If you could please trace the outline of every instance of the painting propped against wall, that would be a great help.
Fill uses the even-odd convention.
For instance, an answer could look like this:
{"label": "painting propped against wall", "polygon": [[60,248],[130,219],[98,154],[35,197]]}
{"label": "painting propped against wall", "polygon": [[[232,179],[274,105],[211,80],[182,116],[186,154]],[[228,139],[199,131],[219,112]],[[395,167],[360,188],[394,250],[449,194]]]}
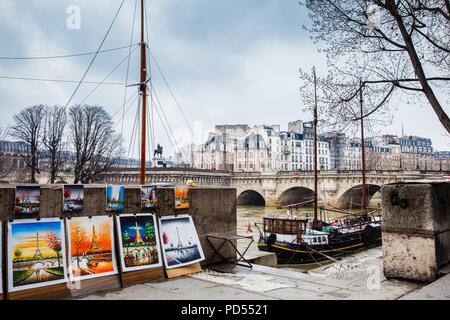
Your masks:
{"label": "painting propped against wall", "polygon": [[15,190],[15,214],[38,214],[40,207],[40,186],[17,186]]}
{"label": "painting propped against wall", "polygon": [[153,214],[129,214],[125,215],[116,216],[117,226],[119,236],[120,258],[122,269],[125,272],[158,267],[162,267],[162,260],[160,252],[159,237],[156,219]]}
{"label": "painting propped against wall", "polygon": [[83,185],[63,185],[63,212],[75,212],[82,211],[84,207],[84,189]]}
{"label": "painting propped against wall", "polygon": [[81,217],[71,218],[66,220],[66,226],[68,238],[69,273],[71,282],[109,275],[117,274],[116,262],[114,248],[113,222],[112,217],[106,216],[97,216],[93,217]]}
{"label": "painting propped against wall", "polygon": [[189,208],[189,188],[175,188],[175,209],[185,209]]}
{"label": "painting propped against wall", "polygon": [[2,261],[3,253],[3,225],[1,220],[0,222],[0,295],[4,294],[3,293],[3,270],[3,259]]}
{"label": "painting propped against wall", "polygon": [[195,263],[204,260],[204,255],[191,215],[181,215],[179,216],[166,216],[159,219],[160,228],[159,229],[163,252],[163,255],[167,269],[181,267]]}
{"label": "painting propped against wall", "polygon": [[106,211],[113,211],[111,212],[119,211],[119,212],[124,210],[125,206],[124,195],[124,186],[107,186],[106,189]]}
{"label": "painting propped against wall", "polygon": [[141,186],[141,208],[145,209],[148,208],[153,208],[157,207],[157,187],[153,185],[154,186],[149,185],[151,186]]}
{"label": "painting propped against wall", "polygon": [[8,287],[10,292],[63,283],[67,281],[65,258],[64,225],[62,220],[58,218],[50,218],[38,220],[34,219],[18,220],[8,223],[8,250],[7,254],[8,266]]}

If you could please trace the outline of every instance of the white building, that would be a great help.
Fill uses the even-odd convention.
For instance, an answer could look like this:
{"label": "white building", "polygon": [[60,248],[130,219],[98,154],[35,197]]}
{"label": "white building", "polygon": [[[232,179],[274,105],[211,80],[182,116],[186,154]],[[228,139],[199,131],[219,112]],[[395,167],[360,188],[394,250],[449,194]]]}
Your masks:
{"label": "white building", "polygon": [[[208,141],[196,150],[195,163],[195,168],[218,170],[228,170],[248,172],[287,171],[314,171],[314,144],[312,126],[311,122],[304,123],[300,120],[289,124],[288,131],[281,131],[279,125],[260,125],[250,128],[244,125],[230,126],[216,126],[216,132],[210,134]],[[330,170],[330,158],[329,143],[318,137],[318,170]]]}

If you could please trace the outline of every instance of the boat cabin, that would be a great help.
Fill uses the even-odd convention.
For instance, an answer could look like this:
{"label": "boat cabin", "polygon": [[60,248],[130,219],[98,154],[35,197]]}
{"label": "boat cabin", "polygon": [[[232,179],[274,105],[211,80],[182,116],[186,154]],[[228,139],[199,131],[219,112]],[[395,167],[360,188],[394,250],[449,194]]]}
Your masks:
{"label": "boat cabin", "polygon": [[269,216],[264,218],[264,235],[268,236],[271,234],[277,234],[277,241],[283,241],[292,242],[296,240],[301,243],[302,234],[306,232],[306,228],[308,220],[306,219],[300,219],[288,217]]}

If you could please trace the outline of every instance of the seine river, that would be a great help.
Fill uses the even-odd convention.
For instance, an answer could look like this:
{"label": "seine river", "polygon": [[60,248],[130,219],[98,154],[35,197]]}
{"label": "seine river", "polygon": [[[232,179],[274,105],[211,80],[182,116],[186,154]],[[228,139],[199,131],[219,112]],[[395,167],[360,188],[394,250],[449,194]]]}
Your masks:
{"label": "seine river", "polygon": [[[255,225],[255,223],[262,223],[264,217],[270,214],[282,216],[286,214],[286,210],[280,210],[275,207],[251,206],[237,206],[237,234],[242,235],[253,235],[254,240],[249,249],[249,251],[258,251],[257,245],[259,238],[259,233],[258,229]],[[314,212],[312,207],[299,209],[293,214],[303,218],[306,217],[309,221],[313,220]],[[300,266],[298,265],[281,266],[279,267],[299,268],[297,269],[308,270],[313,269],[327,264],[327,262],[320,262],[320,264],[313,264]],[[248,240],[238,240],[238,247],[241,252],[248,246]],[[327,217],[330,219],[343,215],[340,213],[335,213],[329,212]],[[370,206],[376,208],[377,202],[371,202]],[[248,233],[249,223],[252,233]],[[353,212],[357,212],[360,210],[350,210]],[[260,224],[259,226],[262,232],[262,227]],[[332,261],[328,262],[332,264]]]}

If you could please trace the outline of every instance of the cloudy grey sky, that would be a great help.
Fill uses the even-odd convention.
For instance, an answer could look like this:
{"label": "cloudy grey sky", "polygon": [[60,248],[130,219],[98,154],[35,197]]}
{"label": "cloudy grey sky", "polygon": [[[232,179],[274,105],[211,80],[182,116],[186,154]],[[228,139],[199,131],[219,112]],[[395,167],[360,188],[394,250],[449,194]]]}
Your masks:
{"label": "cloudy grey sky", "polygon": [[[242,1],[208,0],[146,0],[148,4],[148,20],[150,47],[170,86],[195,133],[195,142],[200,142],[205,133],[217,124],[279,124],[286,130],[288,122],[296,119],[311,120],[311,115],[302,112],[303,107],[299,93],[298,68],[309,70],[315,65],[320,75],[326,75],[325,61],[301,26],[309,23],[306,13],[296,0],[248,0]],[[30,0],[22,1],[0,0],[0,57],[52,56],[96,51],[108,28],[122,0]],[[0,79],[1,115],[0,126],[6,126],[12,122],[13,115],[25,106],[36,104],[66,105],[77,84]],[[93,56],[83,56],[74,58],[43,60],[0,60],[0,76],[26,77],[71,80],[80,81]],[[407,105],[400,101],[394,115],[394,124],[379,128],[380,132],[401,135],[402,124],[407,134],[430,137],[438,150],[450,150],[450,144],[443,128],[430,108]],[[180,144],[186,141],[185,136],[189,133],[187,125],[152,60],[151,69],[154,87],[172,129]],[[105,85],[98,88],[84,103],[103,105],[117,123],[117,131],[121,132],[121,118],[124,99],[124,86]],[[135,0],[126,0],[117,20],[102,48],[107,49],[126,46],[130,43]],[[101,81],[128,55],[128,49],[98,55],[85,81]],[[123,132],[127,151],[131,140],[137,104],[133,104],[125,116]],[[156,113],[154,117],[155,140],[171,150],[171,145]],[[69,29],[66,22],[71,16],[66,10],[73,5],[80,7],[81,29]],[[81,103],[97,85],[84,83],[69,104]],[[138,49],[131,56],[129,82],[138,82]],[[126,61],[108,78],[107,82],[125,82],[127,66]],[[130,98],[137,90],[133,86],[127,94]],[[136,28],[132,44],[139,41]]]}

